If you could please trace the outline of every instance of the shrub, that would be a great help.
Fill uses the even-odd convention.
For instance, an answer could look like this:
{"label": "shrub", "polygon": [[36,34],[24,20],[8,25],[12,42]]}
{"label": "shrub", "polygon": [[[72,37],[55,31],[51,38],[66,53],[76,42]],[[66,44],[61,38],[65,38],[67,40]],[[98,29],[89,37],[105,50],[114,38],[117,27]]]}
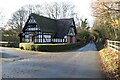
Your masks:
{"label": "shrub", "polygon": [[28,50],[32,50],[32,43],[20,43],[19,46],[20,49]]}
{"label": "shrub", "polygon": [[19,43],[11,42],[2,42],[1,44],[0,42],[0,46],[5,47],[13,47],[18,48],[19,47]]}
{"label": "shrub", "polygon": [[8,43],[0,43],[0,46],[5,47],[9,47],[11,45]]}
{"label": "shrub", "polygon": [[10,47],[13,47],[18,48],[19,47],[19,43],[13,42],[8,43],[10,44]]}
{"label": "shrub", "polygon": [[77,36],[78,34],[78,40],[84,42],[89,42],[91,37],[91,33],[87,30],[82,29],[79,31],[78,32]]}
{"label": "shrub", "polygon": [[79,48],[83,46],[85,44],[81,44],[80,42],[78,43],[64,44],[39,44],[25,43],[20,43],[19,47],[22,49],[27,50],[41,51],[44,51],[49,52],[47,51],[54,52],[62,51],[69,50]]}

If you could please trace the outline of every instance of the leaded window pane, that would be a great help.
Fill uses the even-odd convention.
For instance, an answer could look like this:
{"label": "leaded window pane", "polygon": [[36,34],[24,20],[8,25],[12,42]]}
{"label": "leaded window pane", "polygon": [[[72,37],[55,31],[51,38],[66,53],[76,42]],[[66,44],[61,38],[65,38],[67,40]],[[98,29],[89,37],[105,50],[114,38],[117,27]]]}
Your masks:
{"label": "leaded window pane", "polygon": [[43,42],[46,42],[45,38],[44,40],[43,38]]}
{"label": "leaded window pane", "polygon": [[39,38],[42,38],[42,35],[39,35]]}
{"label": "leaded window pane", "polygon": [[29,34],[28,36],[26,33],[25,38],[29,38]]}

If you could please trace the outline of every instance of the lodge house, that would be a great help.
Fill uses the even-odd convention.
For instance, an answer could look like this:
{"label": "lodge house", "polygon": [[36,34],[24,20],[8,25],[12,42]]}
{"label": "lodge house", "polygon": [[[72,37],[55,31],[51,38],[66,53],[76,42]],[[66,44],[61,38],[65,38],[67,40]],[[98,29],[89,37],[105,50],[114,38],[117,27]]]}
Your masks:
{"label": "lodge house", "polygon": [[75,43],[77,40],[77,33],[74,20],[73,18],[65,19],[53,19],[42,16],[40,16],[36,14],[32,13],[33,14],[30,14],[28,19],[24,26],[22,31],[19,35],[20,39],[20,42],[30,43],[30,42],[39,44],[46,43]]}

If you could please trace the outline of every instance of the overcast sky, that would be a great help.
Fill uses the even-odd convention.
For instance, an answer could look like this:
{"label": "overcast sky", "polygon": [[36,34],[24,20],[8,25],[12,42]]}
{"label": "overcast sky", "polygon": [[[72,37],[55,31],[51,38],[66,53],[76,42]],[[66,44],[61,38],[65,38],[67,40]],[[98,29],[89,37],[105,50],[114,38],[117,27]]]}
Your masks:
{"label": "overcast sky", "polygon": [[4,25],[7,21],[9,19],[10,19],[12,14],[21,7],[28,4],[41,4],[45,3],[58,2],[73,2],[71,3],[75,4],[76,7],[75,10],[79,15],[80,17],[84,19],[85,18],[87,18],[91,26],[92,22],[93,24],[93,19],[90,6],[91,0],[0,0],[0,12],[1,10],[3,15],[4,13],[4,17],[3,17],[1,21],[0,19],[0,27]]}

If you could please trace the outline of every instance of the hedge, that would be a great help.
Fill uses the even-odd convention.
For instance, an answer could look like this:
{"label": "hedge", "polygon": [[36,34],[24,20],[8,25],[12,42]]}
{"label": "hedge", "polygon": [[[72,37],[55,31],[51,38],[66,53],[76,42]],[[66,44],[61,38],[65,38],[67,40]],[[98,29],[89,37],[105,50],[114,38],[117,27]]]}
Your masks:
{"label": "hedge", "polygon": [[85,45],[83,43],[81,44],[80,42],[78,43],[64,44],[39,44],[25,43],[21,43],[19,44],[19,48],[24,49],[22,50],[27,50],[40,51],[44,51],[49,52],[47,51],[54,52],[63,51],[75,49],[79,48]]}
{"label": "hedge", "polygon": [[0,46],[5,47],[13,47],[18,48],[19,47],[19,43],[13,42],[2,42],[1,44],[0,42]]}

